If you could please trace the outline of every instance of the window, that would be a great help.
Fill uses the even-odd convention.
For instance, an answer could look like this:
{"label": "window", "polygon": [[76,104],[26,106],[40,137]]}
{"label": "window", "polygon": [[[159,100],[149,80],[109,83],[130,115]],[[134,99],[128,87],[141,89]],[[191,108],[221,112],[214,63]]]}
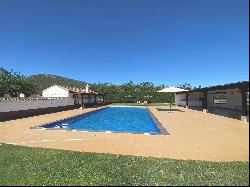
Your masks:
{"label": "window", "polygon": [[213,103],[216,104],[226,104],[226,94],[224,93],[217,93],[213,95]]}

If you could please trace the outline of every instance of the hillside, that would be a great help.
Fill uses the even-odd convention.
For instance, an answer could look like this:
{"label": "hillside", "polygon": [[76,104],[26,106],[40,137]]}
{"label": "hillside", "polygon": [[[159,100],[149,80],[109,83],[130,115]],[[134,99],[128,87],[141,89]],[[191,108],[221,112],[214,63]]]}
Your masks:
{"label": "hillside", "polygon": [[33,75],[28,77],[28,79],[29,79],[38,85],[39,89],[39,93],[41,94],[42,90],[44,90],[46,88],[55,84],[59,85],[68,86],[81,87],[85,87],[87,83],[81,81],[68,78],[55,75],[47,74],[36,74],[38,75]]}

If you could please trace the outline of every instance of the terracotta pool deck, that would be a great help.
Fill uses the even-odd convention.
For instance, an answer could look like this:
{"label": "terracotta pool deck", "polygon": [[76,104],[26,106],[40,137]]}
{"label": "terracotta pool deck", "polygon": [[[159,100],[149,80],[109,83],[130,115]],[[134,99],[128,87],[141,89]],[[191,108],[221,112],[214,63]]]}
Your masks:
{"label": "terracotta pool deck", "polygon": [[87,152],[110,153],[127,155],[144,156],[161,157],[179,159],[218,161],[249,161],[249,125],[237,120],[189,109],[179,108],[179,111],[169,112],[165,106],[150,106],[149,109],[168,132],[170,135],[152,135],[124,133],[91,132],[79,131],[29,129],[32,127],[45,123],[50,122],[67,117],[87,112],[96,109],[78,109],[37,116],[4,122],[0,122],[0,142],[32,147],[40,147],[78,151]]}

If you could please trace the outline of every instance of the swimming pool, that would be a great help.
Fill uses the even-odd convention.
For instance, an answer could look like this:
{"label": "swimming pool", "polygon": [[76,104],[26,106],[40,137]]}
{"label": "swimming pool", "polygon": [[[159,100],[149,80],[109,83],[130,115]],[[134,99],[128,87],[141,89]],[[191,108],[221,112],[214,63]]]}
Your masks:
{"label": "swimming pool", "polygon": [[146,107],[138,107],[116,106],[110,106],[90,112],[65,119],[50,123],[39,126],[48,129],[61,129],[72,130],[76,129],[78,130],[101,131],[124,132],[147,133],[163,133],[164,129],[157,121]]}

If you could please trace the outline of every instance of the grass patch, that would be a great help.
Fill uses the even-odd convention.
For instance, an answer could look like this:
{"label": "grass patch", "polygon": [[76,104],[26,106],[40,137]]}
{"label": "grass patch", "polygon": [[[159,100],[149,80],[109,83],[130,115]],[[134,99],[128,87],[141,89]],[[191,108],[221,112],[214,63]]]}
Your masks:
{"label": "grass patch", "polygon": [[0,147],[0,185],[249,185],[249,162],[230,162],[220,163],[200,161],[186,161],[178,160],[127,156],[123,156],[108,154],[84,153],[69,151],[58,150],[38,148],[32,148],[17,146],[2,144]]}

